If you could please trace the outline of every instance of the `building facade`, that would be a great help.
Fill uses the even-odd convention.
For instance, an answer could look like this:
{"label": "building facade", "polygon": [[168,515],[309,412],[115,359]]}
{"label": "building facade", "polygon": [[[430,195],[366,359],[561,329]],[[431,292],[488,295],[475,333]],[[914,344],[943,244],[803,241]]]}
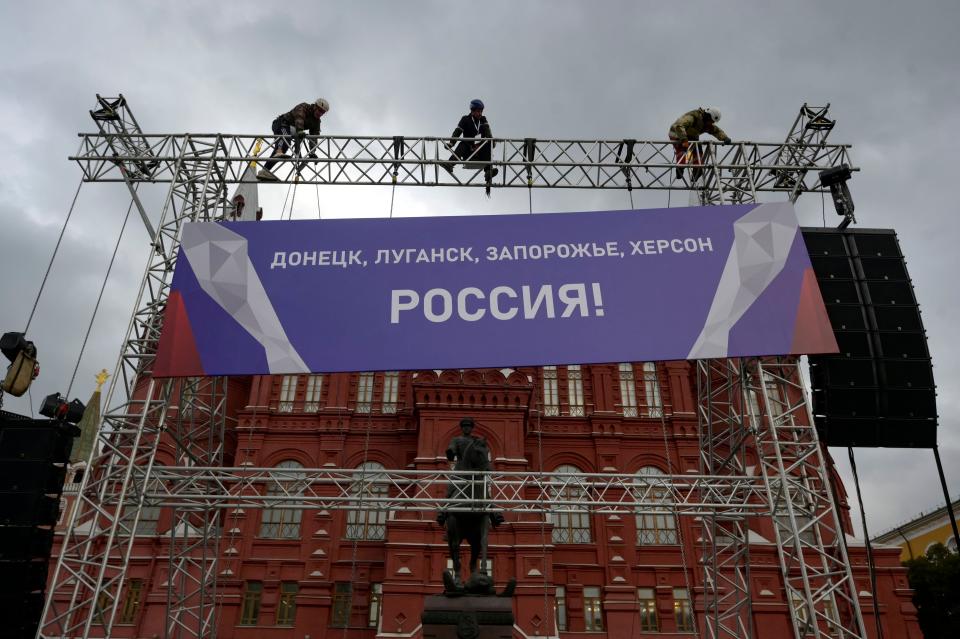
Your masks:
{"label": "building facade", "polygon": [[[695,372],[687,361],[527,368],[251,377],[232,379],[228,463],[238,466],[298,468],[448,469],[444,452],[464,415],[476,419],[476,434],[488,439],[494,469],[520,471],[630,473],[640,482],[651,475],[699,473]],[[354,510],[235,509],[225,512],[218,564],[218,637],[244,639],[351,637],[370,639],[420,637],[420,614],[425,596],[442,591],[442,572],[448,569],[447,546],[433,511],[386,511],[364,507],[360,493]],[[573,511],[547,516],[513,513],[490,535],[488,567],[499,590],[516,578],[515,637],[641,637],[694,636],[702,633],[703,584],[701,523],[696,517],[646,514],[606,516]],[[145,508],[112,636],[162,638],[165,620],[169,511]],[[921,637],[907,582],[896,548],[877,548],[878,592],[871,596],[864,548],[851,540],[849,550],[869,636],[874,636],[872,615],[879,614],[886,639]],[[791,632],[771,520],[751,520],[750,568],[753,619],[757,637],[787,637]],[[158,454],[158,463],[174,463],[166,449]],[[850,523],[844,502],[841,513],[849,533]]]}
{"label": "building facade", "polygon": [[[957,543],[949,517],[946,506],[934,510],[924,512],[907,522],[899,525],[875,537],[873,541],[877,543],[895,546],[901,549],[900,560],[905,561],[924,556],[929,549],[938,543],[943,545],[953,552],[958,552]],[[960,499],[951,504],[955,514],[960,512]]]}

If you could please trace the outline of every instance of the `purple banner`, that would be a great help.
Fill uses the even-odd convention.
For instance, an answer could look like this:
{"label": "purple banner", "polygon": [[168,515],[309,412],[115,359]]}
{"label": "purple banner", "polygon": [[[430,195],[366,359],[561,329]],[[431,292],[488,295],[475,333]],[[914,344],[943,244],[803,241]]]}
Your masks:
{"label": "purple banner", "polygon": [[181,376],[495,367],[554,364],[647,361],[758,355],[836,352],[837,348],[791,204],[772,204],[528,215],[308,221],[194,223],[185,225],[154,372],[155,376]]}

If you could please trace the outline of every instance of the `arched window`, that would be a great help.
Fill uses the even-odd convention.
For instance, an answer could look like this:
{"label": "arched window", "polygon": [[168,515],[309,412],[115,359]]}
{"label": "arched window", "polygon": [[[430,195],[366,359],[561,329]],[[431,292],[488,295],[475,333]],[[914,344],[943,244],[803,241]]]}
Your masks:
{"label": "arched window", "polygon": [[[279,539],[299,539],[302,510],[297,508],[279,507],[264,508],[261,526],[260,537]],[[280,477],[269,484],[267,490],[266,497],[289,495],[291,490],[290,485],[302,476],[302,473],[291,472],[289,473],[280,473]],[[276,469],[295,471],[304,467],[296,460],[285,460],[276,465]],[[302,494],[302,490],[293,493],[297,495]]]}
{"label": "arched window", "polygon": [[580,469],[572,465],[562,465],[557,467],[551,480],[555,484],[551,489],[553,501],[568,502],[556,505],[558,512],[550,513],[550,518],[554,523],[552,538],[554,543],[572,544],[581,543],[591,543],[591,535],[589,515],[586,507],[580,507],[575,503],[585,501],[587,488],[577,476],[583,473]]}
{"label": "arched window", "polygon": [[639,469],[636,475],[635,483],[638,495],[646,497],[646,501],[652,501],[664,504],[663,510],[658,510],[651,512],[647,509],[636,513],[637,541],[638,545],[677,544],[676,522],[672,507],[672,500],[662,485],[653,478],[661,477],[665,474],[658,468],[651,466],[647,466]]}
{"label": "arched window", "polygon": [[367,462],[357,467],[363,472],[355,474],[354,482],[351,488],[351,494],[357,501],[351,502],[352,509],[348,511],[346,534],[346,539],[367,540],[381,540],[385,539],[387,512],[381,504],[374,502],[371,498],[385,497],[388,493],[388,487],[384,482],[385,476],[377,471],[384,471],[384,466],[376,462]]}

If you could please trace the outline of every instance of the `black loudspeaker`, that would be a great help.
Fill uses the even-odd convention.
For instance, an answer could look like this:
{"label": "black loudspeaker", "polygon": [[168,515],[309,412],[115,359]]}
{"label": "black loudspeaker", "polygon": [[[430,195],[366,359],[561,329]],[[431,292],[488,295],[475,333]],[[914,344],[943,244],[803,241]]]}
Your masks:
{"label": "black loudspeaker", "polygon": [[56,420],[36,420],[0,410],[0,616],[4,621],[0,636],[31,637],[35,635],[42,611],[55,525],[59,516],[60,500],[73,439],[79,432],[78,427]]}
{"label": "black loudspeaker", "polygon": [[813,355],[809,357],[815,420],[821,439],[829,445],[843,446],[925,448],[936,446],[937,422],[936,396],[930,355],[918,305],[895,232],[881,229],[837,229],[803,228],[803,235],[840,351],[837,355]]}

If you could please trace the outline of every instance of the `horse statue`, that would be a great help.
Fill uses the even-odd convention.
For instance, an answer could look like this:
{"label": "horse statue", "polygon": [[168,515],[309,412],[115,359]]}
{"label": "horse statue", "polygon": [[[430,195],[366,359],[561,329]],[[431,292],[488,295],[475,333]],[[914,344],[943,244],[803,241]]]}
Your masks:
{"label": "horse statue", "polygon": [[[493,594],[492,578],[486,574],[484,569],[478,570],[479,559],[486,557],[488,523],[498,526],[503,520],[503,516],[485,509],[485,501],[488,497],[483,478],[464,473],[464,475],[455,475],[447,490],[447,498],[464,498],[477,501],[477,510],[442,511],[437,518],[438,523],[445,527],[449,551],[453,566],[452,574],[444,571],[444,584],[447,593],[469,592],[479,594]],[[490,471],[489,448],[485,439],[472,436],[473,420],[466,417],[460,424],[464,435],[453,438],[446,452],[448,460],[456,460],[454,471]],[[465,586],[461,578],[460,544],[464,540],[468,541],[470,548],[469,568],[471,577]]]}

